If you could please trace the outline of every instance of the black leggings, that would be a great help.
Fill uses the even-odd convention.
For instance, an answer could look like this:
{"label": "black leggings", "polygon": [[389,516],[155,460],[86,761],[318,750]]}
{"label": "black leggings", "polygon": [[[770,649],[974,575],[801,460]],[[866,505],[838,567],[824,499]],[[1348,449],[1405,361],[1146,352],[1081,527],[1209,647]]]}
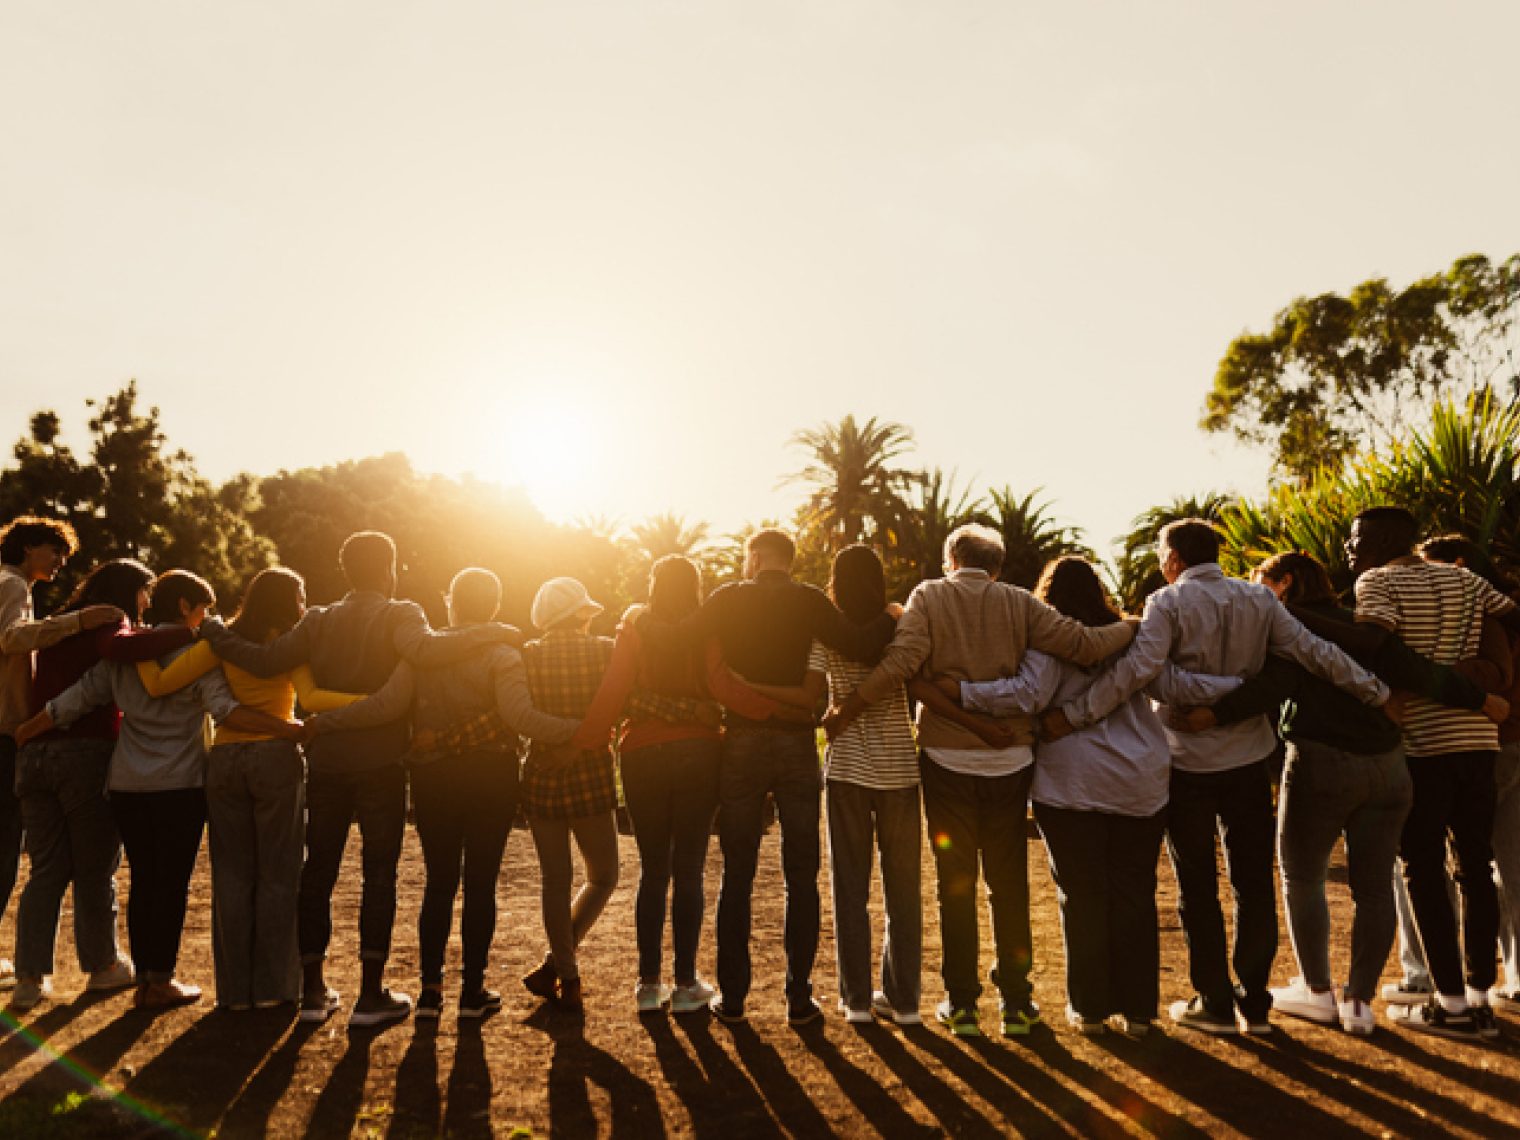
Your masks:
{"label": "black leggings", "polygon": [[152,792],[109,792],[109,799],[130,870],[130,892],[126,910],[132,960],[139,982],[167,981],[173,979],[183,927],[189,886],[200,848],[206,817],[206,801],[202,787]]}

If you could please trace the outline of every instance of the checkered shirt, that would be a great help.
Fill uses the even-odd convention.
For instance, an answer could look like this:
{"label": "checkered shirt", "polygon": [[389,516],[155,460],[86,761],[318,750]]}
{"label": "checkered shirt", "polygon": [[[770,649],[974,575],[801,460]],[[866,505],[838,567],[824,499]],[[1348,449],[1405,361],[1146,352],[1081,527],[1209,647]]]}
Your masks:
{"label": "checkered shirt", "polygon": [[[572,753],[533,742],[524,766],[521,788],[525,813],[530,817],[574,819],[614,810],[617,805],[617,790],[613,756],[609,748]],[[551,631],[541,639],[525,644],[523,655],[534,705],[542,712],[569,718],[582,718],[592,701],[611,660],[614,641],[604,637]]]}

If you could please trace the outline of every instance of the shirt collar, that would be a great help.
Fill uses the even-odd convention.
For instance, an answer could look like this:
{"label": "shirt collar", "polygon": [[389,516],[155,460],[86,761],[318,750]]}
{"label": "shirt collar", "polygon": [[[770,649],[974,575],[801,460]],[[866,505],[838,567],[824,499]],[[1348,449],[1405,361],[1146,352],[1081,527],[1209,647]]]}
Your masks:
{"label": "shirt collar", "polygon": [[787,583],[791,581],[791,575],[786,571],[775,569],[765,569],[756,574],[752,581],[758,584],[774,585]]}
{"label": "shirt collar", "polygon": [[953,571],[948,575],[950,579],[955,580],[971,579],[988,580],[992,577],[987,571],[979,568],[963,567]]}
{"label": "shirt collar", "polygon": [[1187,581],[1212,580],[1221,580],[1224,576],[1221,567],[1215,562],[1209,562],[1190,567],[1183,571],[1178,577],[1175,584],[1179,584]]}

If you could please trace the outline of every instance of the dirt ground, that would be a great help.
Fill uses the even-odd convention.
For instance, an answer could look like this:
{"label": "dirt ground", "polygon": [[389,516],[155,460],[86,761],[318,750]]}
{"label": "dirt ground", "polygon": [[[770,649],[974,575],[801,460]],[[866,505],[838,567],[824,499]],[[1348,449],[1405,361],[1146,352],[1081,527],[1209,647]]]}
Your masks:
{"label": "dirt ground", "polygon": [[[74,1000],[81,987],[64,916],[56,1000],[0,1027],[0,1137],[214,1135],[415,1137],[504,1135],[757,1137],[764,1136],[1160,1136],[1520,1135],[1520,1021],[1504,1017],[1502,1043],[1483,1047],[1380,1028],[1367,1040],[1280,1017],[1271,1039],[1218,1039],[1174,1029],[1135,1043],[1112,1035],[1088,1040],[1065,1028],[1062,954],[1055,899],[1041,844],[1031,838],[1036,997],[1053,1026],[1024,1041],[954,1039],[927,1018],[940,993],[931,870],[926,849],[926,1028],[850,1027],[836,1013],[832,929],[826,912],[815,983],[830,1017],[801,1031],[786,1026],[782,994],[781,891],[776,835],[767,835],[755,906],[756,982],[747,1025],[729,1028],[704,1015],[639,1017],[633,1012],[633,901],[638,862],[631,839],[623,838],[623,882],[583,952],[588,1006],[583,1019],[541,1005],[516,980],[542,953],[533,849],[525,832],[513,831],[500,884],[501,907],[491,980],[508,998],[503,1013],[480,1024],[406,1022],[378,1033],[347,1033],[341,1015],[322,1027],[300,1026],[288,1011],[231,1013],[212,1008],[208,859],[201,855],[181,961],[181,975],[208,988],[202,1004],[154,1017],[132,1012],[126,995]],[[391,983],[416,993],[415,916],[421,893],[421,853],[408,833]],[[337,899],[333,982],[349,996],[356,990],[358,964],[352,952],[359,880],[355,840]],[[1174,884],[1162,859],[1162,1002],[1187,996],[1185,948],[1174,913]],[[14,946],[14,904],[0,929],[0,947]],[[1275,976],[1284,981],[1295,971],[1284,939]],[[713,976],[710,911],[700,969]],[[1338,915],[1347,914],[1343,876],[1331,883]],[[1346,922],[1340,922],[1335,962],[1345,963]],[[717,857],[710,859],[709,905],[716,896]]]}

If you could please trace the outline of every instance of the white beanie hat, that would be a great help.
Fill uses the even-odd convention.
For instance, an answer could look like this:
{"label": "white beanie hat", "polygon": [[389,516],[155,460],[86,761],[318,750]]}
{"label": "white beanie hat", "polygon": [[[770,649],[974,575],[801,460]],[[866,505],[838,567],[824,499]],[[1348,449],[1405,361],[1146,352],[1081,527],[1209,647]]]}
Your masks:
{"label": "white beanie hat", "polygon": [[578,580],[572,577],[557,577],[545,582],[536,593],[531,609],[531,621],[539,630],[548,630],[568,618],[589,611],[591,617],[603,612],[604,607],[591,598],[585,586]]}

